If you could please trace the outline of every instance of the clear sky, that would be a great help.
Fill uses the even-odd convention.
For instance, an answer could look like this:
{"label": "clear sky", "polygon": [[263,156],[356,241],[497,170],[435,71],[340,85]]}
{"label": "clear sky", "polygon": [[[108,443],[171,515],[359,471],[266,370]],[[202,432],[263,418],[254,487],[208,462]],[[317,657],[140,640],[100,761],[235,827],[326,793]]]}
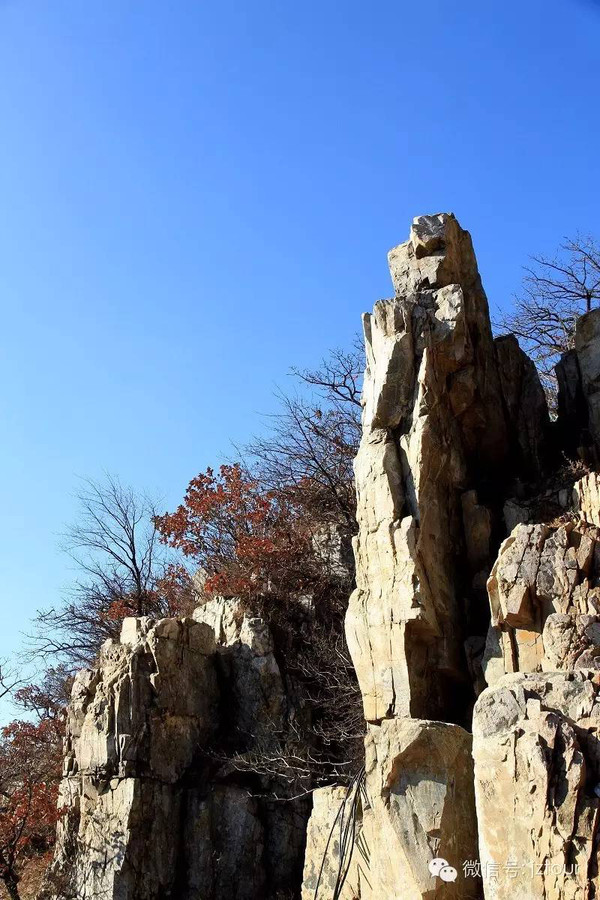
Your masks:
{"label": "clear sky", "polygon": [[292,365],[312,365],[330,347],[345,344],[359,325],[359,313],[390,292],[386,250],[406,238],[410,221],[417,214],[451,210],[471,230],[490,302],[501,306],[517,289],[528,253],[552,251],[563,235],[578,230],[598,233],[600,4],[581,0],[378,2],[298,2],[160,0],[0,0],[0,256],[1,350],[0,535],[0,657],[12,652],[36,607],[55,603],[70,574],[57,549],[57,534],[72,515],[77,476],[112,471],[137,487],[163,494],[167,506],[176,504],[190,478],[261,427],[259,413],[273,409],[272,392]]}

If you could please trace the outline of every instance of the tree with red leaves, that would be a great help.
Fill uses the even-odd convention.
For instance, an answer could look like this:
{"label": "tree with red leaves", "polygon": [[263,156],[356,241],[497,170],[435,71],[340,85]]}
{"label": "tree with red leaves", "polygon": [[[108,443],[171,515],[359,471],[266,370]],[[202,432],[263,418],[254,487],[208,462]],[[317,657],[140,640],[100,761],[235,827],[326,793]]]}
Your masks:
{"label": "tree with red leaves", "polygon": [[311,544],[311,523],[299,504],[295,503],[292,492],[262,491],[259,483],[244,471],[240,464],[221,466],[217,474],[210,467],[190,481],[182,504],[173,513],[155,517],[155,524],[164,541],[184,554],[204,570],[207,577],[203,588],[206,594],[221,594],[256,600],[301,593],[309,588],[314,578],[314,566],[310,566]]}
{"label": "tree with red leaves", "polygon": [[62,717],[45,715],[37,722],[17,720],[2,729],[0,741],[0,877],[11,900],[20,900],[19,884],[23,867],[31,858],[49,854],[52,848],[58,814],[57,809],[58,775],[61,763]]}

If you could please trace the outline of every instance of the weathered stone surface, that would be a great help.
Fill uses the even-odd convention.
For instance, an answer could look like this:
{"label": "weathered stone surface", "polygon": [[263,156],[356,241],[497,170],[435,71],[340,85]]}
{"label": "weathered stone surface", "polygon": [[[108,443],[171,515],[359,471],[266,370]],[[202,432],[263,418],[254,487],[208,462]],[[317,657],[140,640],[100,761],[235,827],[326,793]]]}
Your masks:
{"label": "weathered stone surface", "polygon": [[[342,877],[340,873],[347,873],[338,900],[359,900],[367,895],[369,880],[369,854],[366,850],[362,836],[362,808],[354,825],[349,820],[353,794],[348,788],[340,786],[323,787],[313,793],[313,809],[308,825],[302,891],[302,900],[314,900],[316,890],[318,897],[331,898]],[[342,840],[347,832],[347,843]]]}
{"label": "weathered stone surface", "polygon": [[542,659],[542,667],[543,671],[570,670],[577,668],[600,669],[600,617],[587,615],[570,615],[553,613],[546,619],[542,636],[544,655]]}
{"label": "weathered stone surface", "polygon": [[476,796],[480,851],[486,900],[581,900],[598,895],[598,838],[600,763],[598,728],[600,724],[600,701],[597,675],[582,672],[506,676],[480,696],[475,707],[473,727]]}
{"label": "weathered stone surface", "polygon": [[192,619],[124,620],[120,641],[105,643],[95,670],[79,673],[74,684],[67,731],[65,770],[60,802],[70,813],[60,822],[56,857],[44,896],[65,900],[163,900],[168,897],[184,900],[265,900],[299,882],[307,815],[304,802],[277,802],[269,798],[269,784],[251,775],[252,790],[233,766],[218,762],[220,752],[272,751],[282,731],[287,708],[281,675],[273,653],[272,637],[264,621],[245,615],[238,602],[218,599],[205,604]]}
{"label": "weathered stone surface", "polygon": [[[482,497],[496,497],[513,460],[525,458],[533,470],[541,456],[543,410],[536,377],[512,343],[499,357],[519,358],[519,374],[503,378],[508,397],[504,398],[487,306],[469,236],[450,214],[415,219],[409,241],[392,250],[389,257],[396,298],[377,302],[372,315],[364,316],[367,362],[364,386],[363,436],[355,464],[359,529],[355,545],[357,588],[351,599],[347,617],[347,638],[361,686],[367,721],[379,721],[388,716],[456,717],[452,707],[469,678],[462,646],[472,623],[475,633],[483,626],[482,572],[488,572],[491,561],[485,557],[494,515]],[[517,435],[524,397],[534,418],[525,438]],[[466,547],[467,565],[458,562]]]}
{"label": "weathered stone surface", "polygon": [[[370,726],[366,742],[366,791],[370,807],[364,814],[365,842],[370,851],[371,894],[365,894],[372,900],[394,900],[398,897],[431,899],[440,896],[465,899],[478,896],[477,885],[465,880],[461,867],[462,860],[477,857],[477,844],[471,757],[471,736],[460,727],[440,722],[396,719],[383,721],[380,726]],[[447,884],[431,876],[429,864],[436,857],[442,857],[457,869],[457,880]]]}
{"label": "weathered stone surface", "polygon": [[[584,522],[569,521],[560,526],[534,525],[518,525],[502,545],[488,581],[488,589],[491,611],[491,623],[484,662],[485,678],[490,685],[507,672],[523,672],[589,666],[593,657],[595,629],[590,630],[593,618],[600,613],[600,530]],[[553,613],[563,617],[549,620]],[[572,645],[568,642],[569,637],[576,642]]]}
{"label": "weathered stone surface", "polygon": [[190,620],[165,619],[153,625],[144,620],[126,619],[123,625],[121,643],[108,642],[103,646],[97,670],[79,673],[73,687],[69,716],[65,775],[74,775],[78,773],[103,779],[152,776],[168,783],[176,782],[190,764],[197,748],[208,741],[215,728],[218,692],[213,660],[215,645],[213,632],[206,626]]}
{"label": "weathered stone surface", "polygon": [[[470,735],[458,726],[421,720],[394,719],[383,721],[380,726],[370,726],[366,742],[366,780],[359,804],[353,853],[343,894],[344,900],[396,900],[400,897],[410,900],[431,900],[438,896],[466,900],[480,896],[477,879],[466,879],[461,866],[464,859],[477,859],[477,846]],[[318,793],[308,831],[303,892],[303,900],[312,900],[322,862],[321,889],[323,898],[331,898],[339,867],[340,848],[345,844],[340,822],[344,811],[347,819],[353,793],[346,799],[346,789],[330,788]],[[435,857],[444,857],[457,871],[456,881],[446,883],[431,874],[429,865]]]}
{"label": "weathered stone surface", "polygon": [[558,387],[557,403],[559,436],[562,448],[570,455],[575,455],[581,442],[582,432],[587,432],[588,424],[588,411],[581,383],[581,376],[576,351],[572,348],[562,355],[555,369]]}
{"label": "weathered stone surface", "polygon": [[595,308],[576,320],[574,348],[563,354],[556,368],[558,387],[558,425],[564,449],[571,455],[577,454],[585,461],[597,466],[600,460],[600,308]]}
{"label": "weathered stone surface", "polygon": [[285,691],[280,670],[275,658],[271,632],[264,619],[245,614],[241,603],[235,599],[215,598],[198,607],[193,614],[195,621],[207,623],[216,636],[221,689],[225,694],[223,704],[227,711],[228,721],[234,725],[229,736],[230,750],[241,752],[259,744],[264,751],[277,745],[283,730],[287,707]]}
{"label": "weathered stone surface", "polygon": [[354,573],[354,561],[353,557],[351,535],[348,528],[344,528],[338,524],[331,523],[316,529],[311,541],[315,558],[327,573],[348,584],[351,590]]}
{"label": "weathered stone surface", "polygon": [[591,472],[576,482],[573,489],[573,503],[574,509],[583,520],[597,527],[600,527],[600,475],[595,472]]}

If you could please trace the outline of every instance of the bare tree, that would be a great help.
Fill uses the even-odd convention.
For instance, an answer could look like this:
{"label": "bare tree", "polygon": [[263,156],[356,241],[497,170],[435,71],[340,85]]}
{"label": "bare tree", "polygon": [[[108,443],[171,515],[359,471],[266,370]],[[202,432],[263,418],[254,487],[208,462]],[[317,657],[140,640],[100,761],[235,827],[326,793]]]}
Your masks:
{"label": "bare tree", "polygon": [[15,672],[14,667],[9,665],[6,660],[0,660],[0,701],[6,697],[14,696],[15,692],[26,682],[23,677]]}
{"label": "bare tree", "polygon": [[302,495],[322,522],[336,521],[353,530],[355,522],[355,503],[352,466],[360,437],[361,391],[364,356],[362,343],[357,337],[349,351],[333,350],[316,370],[291,369],[303,390],[291,393],[279,392],[280,410],[268,418],[270,426],[262,437],[256,438],[243,449],[252,470],[264,486],[281,491],[287,489],[298,491],[298,486],[302,485]]}
{"label": "bare tree", "polygon": [[160,588],[167,564],[164,547],[160,544],[154,524],[155,505],[147,496],[138,494],[114,477],[107,475],[103,481],[84,479],[82,489],[78,494],[79,518],[63,535],[63,548],[73,561],[78,574],[62,605],[39,611],[32,640],[32,652],[44,658],[58,658],[76,667],[88,664],[95,656],[103,641],[118,634],[122,618],[126,615],[164,615],[169,612],[165,594]]}
{"label": "bare tree", "polygon": [[347,403],[360,409],[361,405],[362,377],[365,365],[365,359],[363,339],[360,335],[355,334],[350,350],[334,349],[322,361],[318,369],[312,370],[292,368],[291,372],[307,384],[312,385],[324,396],[327,402],[334,405],[340,403],[347,408]]}
{"label": "bare tree", "polygon": [[499,320],[498,325],[502,333],[513,333],[519,338],[523,347],[537,365],[543,384],[552,398],[556,391],[554,368],[561,355],[573,346],[575,323],[580,315],[592,309],[600,300],[600,247],[592,236],[577,236],[572,239],[566,238],[554,257],[534,256],[530,266],[526,267],[522,293],[515,301],[514,309]]}

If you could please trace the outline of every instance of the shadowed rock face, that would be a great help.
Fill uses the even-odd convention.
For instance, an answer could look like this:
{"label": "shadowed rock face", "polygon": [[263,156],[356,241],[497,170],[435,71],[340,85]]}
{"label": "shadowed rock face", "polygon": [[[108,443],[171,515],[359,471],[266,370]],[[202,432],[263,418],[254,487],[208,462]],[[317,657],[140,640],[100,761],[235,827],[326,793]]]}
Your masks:
{"label": "shadowed rock face", "polygon": [[571,452],[577,451],[582,458],[596,469],[600,462],[600,309],[596,307],[578,319],[575,328],[574,348],[563,355],[556,369],[559,391],[558,397],[559,415],[563,445]]}

